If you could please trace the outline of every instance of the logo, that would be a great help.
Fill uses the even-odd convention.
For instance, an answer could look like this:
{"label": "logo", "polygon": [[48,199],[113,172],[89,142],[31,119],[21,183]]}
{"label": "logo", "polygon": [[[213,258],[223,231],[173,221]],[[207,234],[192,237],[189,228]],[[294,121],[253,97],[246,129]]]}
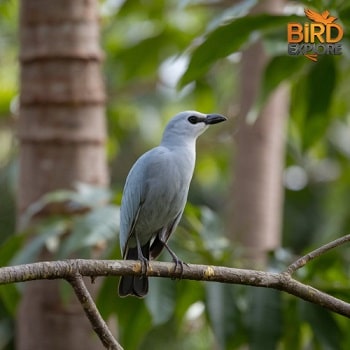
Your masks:
{"label": "logo", "polygon": [[288,41],[288,54],[294,56],[303,55],[313,61],[317,61],[319,55],[340,55],[342,52],[342,45],[340,42],[344,33],[343,28],[337,23],[333,23],[338,19],[335,17],[330,15],[329,11],[326,11],[319,13],[310,9],[304,9],[305,15],[313,22],[307,22],[303,24],[294,22],[292,23],[288,23],[287,31]]}

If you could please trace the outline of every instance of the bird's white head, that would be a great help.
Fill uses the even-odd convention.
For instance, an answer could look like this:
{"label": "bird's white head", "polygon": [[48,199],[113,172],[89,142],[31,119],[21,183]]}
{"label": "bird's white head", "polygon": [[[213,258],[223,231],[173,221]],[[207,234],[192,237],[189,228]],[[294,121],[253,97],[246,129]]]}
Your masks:
{"label": "bird's white head", "polygon": [[219,123],[228,119],[220,114],[205,114],[195,111],[185,111],[178,114],[171,119],[167,125],[164,131],[162,140],[162,144],[173,145],[182,144],[190,142],[194,142],[197,138],[200,135],[210,126],[208,125]]}

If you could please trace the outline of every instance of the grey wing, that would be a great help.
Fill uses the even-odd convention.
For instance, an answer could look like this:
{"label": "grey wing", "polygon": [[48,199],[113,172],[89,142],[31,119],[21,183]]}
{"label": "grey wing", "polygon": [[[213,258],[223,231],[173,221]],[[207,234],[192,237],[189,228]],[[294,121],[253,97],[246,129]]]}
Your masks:
{"label": "grey wing", "polygon": [[[182,157],[174,158],[173,154],[163,147],[157,147],[149,151],[139,158],[132,168],[128,176],[124,190],[121,208],[120,239],[120,245],[124,256],[126,252],[129,240],[132,235],[134,226],[138,223],[138,230],[142,230],[147,239],[159,237],[165,243],[176,226],[180,218],[185,205],[190,180],[192,176],[193,166],[189,167],[190,171],[182,172],[188,164],[182,162]],[[155,249],[160,252],[162,247]],[[144,210],[140,210],[144,203]],[[138,214],[140,214],[138,222]]]}
{"label": "grey wing", "polygon": [[138,215],[143,199],[142,199],[144,190],[143,189],[143,183],[142,179],[143,175],[141,170],[142,170],[141,162],[137,161],[132,168],[127,178],[123,193],[121,206],[120,213],[120,246],[123,256],[125,255],[127,248],[127,244],[137,220]]}

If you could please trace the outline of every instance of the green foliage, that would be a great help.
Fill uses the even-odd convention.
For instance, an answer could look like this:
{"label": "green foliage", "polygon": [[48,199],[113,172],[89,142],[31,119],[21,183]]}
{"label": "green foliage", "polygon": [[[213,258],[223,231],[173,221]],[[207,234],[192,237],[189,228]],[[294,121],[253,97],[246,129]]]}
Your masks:
{"label": "green foliage", "polygon": [[341,330],[334,317],[331,313],[318,306],[309,303],[301,302],[300,305],[301,318],[307,322],[310,326],[314,333],[313,336],[316,344],[323,344],[324,347],[330,349],[341,349],[342,345],[341,338]]}
{"label": "green foliage", "polygon": [[0,290],[0,294],[1,300],[4,306],[11,317],[11,318],[15,318],[16,316],[17,306],[20,300],[20,294],[18,290],[16,285],[12,284],[10,285],[3,286]]}
{"label": "green foliage", "polygon": [[170,320],[171,316],[174,314],[176,290],[175,290],[173,281],[169,279],[154,279],[150,284],[150,290],[149,288],[150,295],[145,301],[148,309],[152,317],[153,324],[156,326],[165,323]]}
{"label": "green foliage", "polygon": [[[149,313],[143,300],[127,298],[124,299],[118,298],[115,291],[115,296],[113,299],[113,306],[118,314],[118,321],[120,336],[120,341],[126,349],[138,349],[142,340],[148,332],[152,331],[152,321]],[[116,285],[113,290],[116,291]]]}
{"label": "green foliage", "polygon": [[272,57],[265,69],[262,81],[261,88],[259,91],[259,95],[256,102],[254,106],[248,114],[247,119],[249,123],[254,123],[258,117],[258,115],[262,108],[265,104],[273,91],[283,82],[287,80],[292,81],[295,75],[299,75],[303,72],[303,67],[306,65],[307,61],[294,58],[289,56],[284,55],[282,56],[278,56]]}
{"label": "green foliage", "polygon": [[218,349],[224,349],[231,348],[242,340],[242,329],[240,325],[241,314],[239,314],[236,301],[237,295],[237,290],[234,286],[216,283],[206,283],[206,307],[208,318],[218,343]]}
{"label": "green foliage", "polygon": [[8,319],[2,319],[0,322],[0,346],[2,349],[6,349],[6,346],[11,342],[12,338],[14,335],[14,325],[12,320]]}
{"label": "green foliage", "polygon": [[246,319],[249,337],[250,349],[272,349],[276,348],[282,332],[282,322],[281,297],[279,291],[258,288],[249,290],[248,295],[249,299],[249,310]]}
{"label": "green foliage", "polygon": [[[18,12],[18,1],[0,1],[0,31],[1,35],[0,40],[0,60],[1,64],[0,69],[0,121],[10,115],[10,105],[14,98],[18,92],[17,82],[18,66],[17,60],[16,58],[18,54],[18,45],[13,45],[17,37],[17,24],[15,20]],[[1,158],[0,163],[1,165]]]}
{"label": "green foliage", "polygon": [[78,250],[81,250],[103,244],[108,241],[115,240],[116,233],[119,231],[119,208],[112,205],[104,205],[106,206],[96,208],[92,211],[80,218],[80,217],[74,220],[70,234],[64,241],[61,246],[59,252],[59,257],[65,257],[69,256]]}
{"label": "green foliage", "polygon": [[[260,36],[270,55],[256,102],[249,114],[249,121],[253,123],[274,89],[282,83],[290,85],[290,119],[288,125],[287,166],[296,165],[305,172],[306,184],[298,191],[286,189],[284,242],[293,252],[302,253],[335,237],[335,232],[347,232],[350,222],[346,203],[350,189],[348,173],[349,149],[338,135],[340,128],[334,128],[335,119],[344,121],[341,128],[348,127],[349,91],[347,82],[350,74],[347,55],[348,41],[343,41],[344,55],[339,57],[321,57],[316,64],[303,57],[290,57],[286,55],[286,23],[293,21],[303,22],[304,17],[291,16],[274,16],[267,14],[245,16],[234,7],[221,12],[214,12],[210,24],[190,34],[183,42],[174,34],[173,41],[176,52],[187,44],[190,50],[189,63],[178,86],[192,86],[195,81],[195,89],[182,96],[183,100],[194,106],[193,97],[202,105],[223,105],[232,99],[232,95],[239,93],[239,86],[230,85],[229,79],[236,79],[236,56],[232,56]],[[148,332],[138,349],[149,348],[233,349],[248,343],[251,349],[266,349],[343,348],[350,345],[346,332],[349,322],[341,317],[335,317],[328,312],[275,291],[264,289],[239,288],[217,284],[208,284],[156,280],[151,282],[151,292],[144,301],[154,325]],[[171,243],[176,251],[188,261],[232,265],[232,248],[224,237],[223,231],[210,208],[187,205],[182,224]],[[120,77],[126,81],[126,86],[139,77],[150,80],[157,72],[157,68],[166,55],[173,55],[174,51],[167,49],[166,29],[161,29],[150,37],[128,46],[123,50],[116,49],[116,61],[120,51],[123,65],[130,59],[132,69],[124,68]],[[310,269],[303,270],[299,278],[326,291],[344,298],[349,273],[343,267],[347,259],[345,255],[339,256],[335,254],[318,260]],[[221,163],[209,153],[207,157],[200,155],[203,148],[199,147],[197,167],[192,190],[197,186],[196,181],[210,186],[212,175],[214,188],[220,188],[221,182],[214,179]],[[204,305],[204,314],[197,317],[192,324],[200,335],[206,332],[206,345],[198,342],[196,346],[185,344],[182,338],[193,339],[184,328],[186,321],[186,310],[192,310],[192,305]],[[348,6],[320,2],[312,4],[319,11],[327,9],[339,16],[345,26],[345,36],[348,31],[347,14]],[[202,203],[211,197],[197,189],[189,195],[191,202]],[[147,44],[152,52],[146,52],[143,64],[139,66],[133,54]],[[156,104],[158,100],[147,94],[142,96],[142,101]],[[139,7],[128,8],[128,16],[135,13],[139,16]],[[293,257],[278,263],[278,268],[283,269]],[[215,201],[209,201],[209,206],[216,209],[220,208]],[[167,99],[160,107],[172,104],[172,99]],[[188,1],[185,6],[186,13],[192,11]],[[126,11],[117,14],[119,19],[126,15]],[[223,163],[227,163],[228,155],[223,155]],[[225,97],[226,91],[231,91],[229,99]],[[246,0],[242,6],[252,6]],[[118,313],[118,319],[123,318],[122,313]],[[177,9],[169,5],[174,13]],[[305,0],[305,7],[311,4]],[[227,171],[224,165],[221,172]],[[168,12],[162,7],[163,14]],[[208,325],[212,333],[208,334]],[[168,259],[166,255],[160,259]]]}
{"label": "green foliage", "polygon": [[288,22],[300,21],[300,18],[296,16],[274,16],[266,14],[242,17],[228,23],[219,26],[209,33],[201,44],[193,52],[190,63],[181,81],[182,86],[196,79],[206,73],[212,64],[214,64],[218,59],[223,58],[239,50],[252,41],[252,32],[257,31],[264,33],[269,30],[284,29]]}
{"label": "green foliage", "polygon": [[[306,79],[307,89],[307,95],[305,96],[307,105],[306,110],[307,119],[305,118],[304,130],[312,130],[314,131],[305,137],[305,148],[309,148],[314,142],[324,135],[328,127],[330,121],[331,115],[329,112],[332,98],[336,84],[336,73],[334,61],[330,56],[324,56],[319,61],[317,65],[312,66]],[[322,85],[322,89],[316,88]]]}
{"label": "green foliage", "polygon": [[[10,323],[11,323],[10,318],[14,318],[16,315],[16,311],[17,305],[20,299],[20,296],[16,285],[8,285],[0,287],[0,311],[4,307],[4,311],[0,313],[0,315],[6,314],[10,316],[4,318],[0,325],[0,335],[3,328],[6,330]],[[9,265],[13,257],[17,251],[19,251],[22,246],[24,239],[24,235],[16,235],[8,238],[0,247],[0,266],[5,266]],[[7,340],[7,337],[3,338]],[[1,346],[1,340],[0,343]]]}
{"label": "green foliage", "polygon": [[[57,258],[66,258],[72,256],[78,252],[82,255],[88,257],[92,248],[101,246],[104,248],[108,241],[115,240],[116,235],[119,230],[119,207],[112,204],[104,204],[110,196],[107,190],[95,187],[85,184],[80,183],[76,185],[77,191],[58,191],[46,194],[42,198],[35,202],[28,208],[27,212],[23,214],[22,227],[27,229],[21,235],[10,238],[9,244],[13,244],[14,237],[30,236],[32,232],[36,233],[24,247],[17,252],[16,256],[11,260],[12,264],[21,264],[35,261],[43,247],[55,254]],[[30,220],[44,208],[49,204],[60,203],[66,205],[67,209],[73,214],[77,212],[77,215],[70,215],[68,210],[67,215],[55,216],[51,216],[40,220],[31,225]],[[115,245],[111,245],[109,249],[106,249],[105,254],[109,254],[113,249]]]}
{"label": "green foliage", "polygon": [[[293,15],[279,16],[268,14],[246,15],[256,1],[247,0],[226,9],[201,1],[136,1],[101,1],[102,46],[106,53],[104,69],[109,97],[107,116],[109,131],[108,147],[113,193],[80,184],[76,191],[60,191],[49,194],[31,206],[21,222],[22,234],[14,235],[15,219],[16,150],[10,128],[10,105],[17,92],[17,19],[18,5],[16,1],[0,1],[1,60],[0,77],[0,177],[0,264],[6,264],[34,261],[44,246],[58,258],[87,257],[103,252],[102,257],[120,259],[117,233],[121,190],[128,170],[139,155],[156,144],[166,120],[180,110],[189,109],[216,111],[234,110],[240,91],[238,82],[240,51],[261,37],[269,58],[255,104],[249,114],[249,121],[254,122],[274,89],[284,83],[290,86],[290,113],[287,129],[286,170],[295,165],[305,176],[305,184],[295,191],[286,181],[283,244],[289,251],[286,258],[271,262],[271,268],[283,270],[295,254],[301,254],[350,230],[348,200],[350,193],[350,116],[349,60],[350,6],[346,1],[300,1],[303,6],[322,11],[328,8],[344,26],[343,55],[336,57],[324,56],[314,63],[303,57],[289,57],[286,53],[286,23],[293,21],[303,22],[305,18]],[[219,284],[151,278],[150,292],[144,301],[117,297],[117,278],[104,278],[96,303],[104,318],[117,320],[119,339],[126,349],[235,349],[248,346],[252,349],[346,349],[350,347],[349,320],[277,291]],[[184,217],[170,244],[186,262],[236,266],[236,250],[225,236],[223,221],[223,203],[229,189],[232,146],[229,130],[219,136],[210,132],[198,142],[197,165]],[[317,260],[300,271],[297,278],[348,301],[349,255],[346,249],[340,249]],[[16,286],[1,286],[0,291],[0,348],[10,347],[13,334],[15,314],[20,296]],[[32,219],[46,205],[57,202],[66,204],[68,209],[76,214],[49,218],[29,226]],[[165,253],[161,260],[170,260]],[[24,249],[24,241],[30,240]]]}

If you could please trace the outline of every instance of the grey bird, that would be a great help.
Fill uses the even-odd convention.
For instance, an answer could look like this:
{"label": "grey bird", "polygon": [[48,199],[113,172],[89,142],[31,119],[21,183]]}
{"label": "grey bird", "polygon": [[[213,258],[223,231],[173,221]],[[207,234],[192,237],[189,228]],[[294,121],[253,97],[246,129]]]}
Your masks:
{"label": "grey bird", "polygon": [[227,119],[219,114],[204,114],[194,111],[186,111],[178,114],[170,120],[165,129],[160,145],[143,154],[132,167],[127,177],[123,193],[120,214],[120,245],[122,253],[124,259],[141,261],[144,273],[142,276],[122,276],[119,285],[119,295],[123,297],[129,295],[144,297],[148,291],[148,279],[146,275],[148,260],[157,258],[164,247],[169,252],[175,263],[175,271],[179,263],[183,269],[183,264],[169,247],[167,243],[170,236],[175,230],[182,216],[187,199],[191,179],[194,171],[196,152],[196,139],[212,124],[223,122]]}

